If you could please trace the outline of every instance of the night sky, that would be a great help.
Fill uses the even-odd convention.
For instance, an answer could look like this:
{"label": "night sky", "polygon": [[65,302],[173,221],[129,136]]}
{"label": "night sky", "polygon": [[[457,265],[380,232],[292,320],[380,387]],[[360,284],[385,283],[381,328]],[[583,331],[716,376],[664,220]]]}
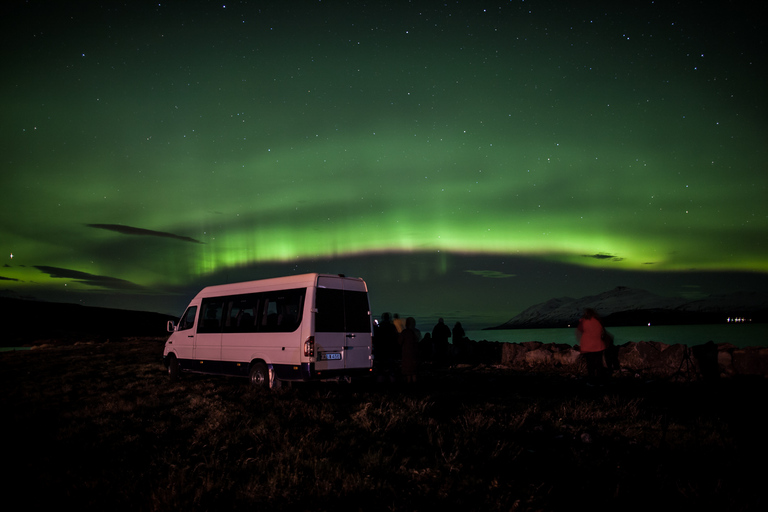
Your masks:
{"label": "night sky", "polygon": [[1,120],[0,285],[0,295],[181,314],[190,298],[204,285],[316,271],[361,276],[368,282],[374,314],[389,311],[413,316],[427,329],[438,315],[476,328],[503,323],[529,305],[554,297],[591,295],[622,285],[693,298],[728,292],[768,289],[768,134],[765,23],[754,2],[584,2],[509,1],[383,2],[52,2],[11,0],[0,7],[3,68],[0,82]]}

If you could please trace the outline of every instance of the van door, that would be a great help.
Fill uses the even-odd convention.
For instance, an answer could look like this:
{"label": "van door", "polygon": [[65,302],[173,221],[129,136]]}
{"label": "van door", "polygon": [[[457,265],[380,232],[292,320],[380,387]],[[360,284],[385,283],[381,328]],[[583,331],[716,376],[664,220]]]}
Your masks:
{"label": "van door", "polygon": [[221,339],[224,298],[208,298],[202,300],[201,312],[198,322],[194,351],[194,359],[200,361],[221,361]]}
{"label": "van door", "polygon": [[315,301],[315,325],[316,369],[320,371],[370,368],[372,363],[370,358],[371,350],[371,328],[370,311],[367,292],[364,281],[359,280],[321,276],[318,280],[318,284]]}
{"label": "van door", "polygon": [[193,354],[195,334],[195,323],[198,307],[195,305],[191,305],[187,309],[179,321],[178,327],[171,337],[173,348],[179,360],[188,360],[193,358]]}
{"label": "van door", "polygon": [[344,307],[345,329],[345,355],[344,360],[346,369],[355,368],[371,368],[372,339],[370,306],[366,286],[362,280],[344,280]]}

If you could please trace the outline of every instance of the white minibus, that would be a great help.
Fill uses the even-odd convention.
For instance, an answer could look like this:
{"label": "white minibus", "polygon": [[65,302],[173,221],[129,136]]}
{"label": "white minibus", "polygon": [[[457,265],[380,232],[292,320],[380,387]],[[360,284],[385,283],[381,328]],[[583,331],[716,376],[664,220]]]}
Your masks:
{"label": "white minibus", "polygon": [[300,275],[206,287],[193,298],[177,325],[168,321],[168,331],[172,333],[165,345],[163,361],[172,379],[177,379],[181,372],[194,372],[249,377],[253,385],[278,389],[283,382],[349,379],[355,375],[370,374],[373,365],[372,344],[372,321],[366,283],[360,278],[313,273]]}

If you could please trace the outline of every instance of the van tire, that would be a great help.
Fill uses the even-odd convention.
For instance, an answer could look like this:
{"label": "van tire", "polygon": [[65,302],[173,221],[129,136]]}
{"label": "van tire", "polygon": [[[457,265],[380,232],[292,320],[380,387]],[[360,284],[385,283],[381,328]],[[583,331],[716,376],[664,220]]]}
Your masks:
{"label": "van tire", "polygon": [[254,387],[261,388],[269,388],[269,372],[267,367],[264,363],[258,362],[252,365],[249,375],[251,383]]}
{"label": "van tire", "polygon": [[168,361],[168,373],[171,381],[179,381],[180,371],[179,363],[175,355],[170,355]]}

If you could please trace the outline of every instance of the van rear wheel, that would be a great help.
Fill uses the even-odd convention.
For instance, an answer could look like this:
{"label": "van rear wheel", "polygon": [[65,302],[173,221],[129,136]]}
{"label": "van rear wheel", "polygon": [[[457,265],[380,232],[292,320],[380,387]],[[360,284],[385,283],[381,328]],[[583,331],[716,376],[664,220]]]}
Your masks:
{"label": "van rear wheel", "polygon": [[267,367],[264,363],[254,363],[252,366],[249,374],[251,383],[254,387],[263,388],[269,388],[269,373]]}

